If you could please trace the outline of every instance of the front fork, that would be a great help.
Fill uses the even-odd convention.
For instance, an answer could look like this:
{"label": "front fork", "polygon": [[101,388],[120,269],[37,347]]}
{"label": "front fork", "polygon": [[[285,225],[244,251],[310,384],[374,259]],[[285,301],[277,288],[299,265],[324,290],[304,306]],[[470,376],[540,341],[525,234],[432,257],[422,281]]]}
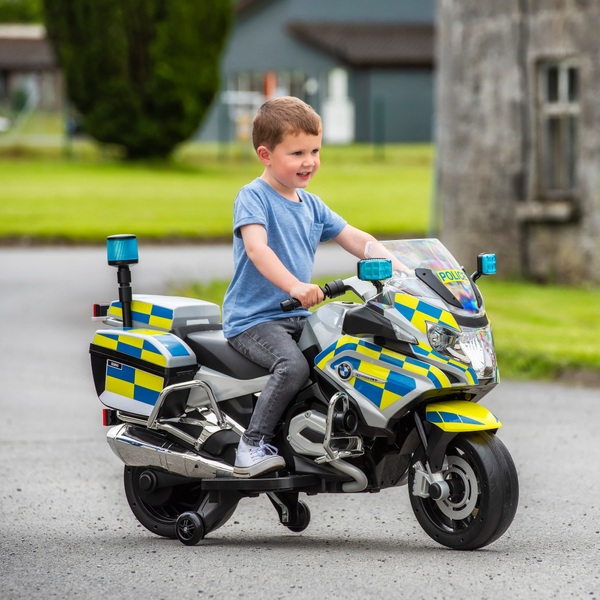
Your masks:
{"label": "front fork", "polygon": [[412,494],[424,498],[430,497],[434,500],[443,500],[448,498],[452,492],[450,486],[444,477],[444,473],[447,469],[446,449],[449,443],[457,434],[443,431],[437,427],[433,427],[428,437],[417,410],[414,415],[415,424],[421,443],[420,459],[413,463],[414,474]]}

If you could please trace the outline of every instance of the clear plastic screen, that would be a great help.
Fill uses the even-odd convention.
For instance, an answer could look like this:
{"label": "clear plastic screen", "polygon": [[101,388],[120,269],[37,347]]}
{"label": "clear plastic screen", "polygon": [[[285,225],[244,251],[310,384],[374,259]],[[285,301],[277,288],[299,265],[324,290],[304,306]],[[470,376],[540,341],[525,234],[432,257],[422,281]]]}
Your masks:
{"label": "clear plastic screen", "polygon": [[[371,258],[391,258],[394,274],[391,279],[386,282],[387,291],[397,290],[425,298],[435,298],[451,311],[466,314],[470,316],[483,312],[483,307],[479,307],[473,286],[461,267],[453,256],[438,239],[419,239],[417,240],[400,240],[369,242],[366,248],[366,257]],[[441,300],[440,296],[436,293],[415,274],[416,269],[429,269],[460,303],[463,309],[450,306]]]}

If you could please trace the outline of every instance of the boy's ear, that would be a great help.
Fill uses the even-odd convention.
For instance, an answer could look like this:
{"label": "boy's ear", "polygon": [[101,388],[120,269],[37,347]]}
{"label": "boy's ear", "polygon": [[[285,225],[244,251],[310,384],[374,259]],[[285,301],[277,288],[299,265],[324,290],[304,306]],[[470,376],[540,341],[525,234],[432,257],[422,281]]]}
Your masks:
{"label": "boy's ear", "polygon": [[256,151],[258,156],[262,163],[266,166],[270,166],[270,152],[266,146],[259,146]]}

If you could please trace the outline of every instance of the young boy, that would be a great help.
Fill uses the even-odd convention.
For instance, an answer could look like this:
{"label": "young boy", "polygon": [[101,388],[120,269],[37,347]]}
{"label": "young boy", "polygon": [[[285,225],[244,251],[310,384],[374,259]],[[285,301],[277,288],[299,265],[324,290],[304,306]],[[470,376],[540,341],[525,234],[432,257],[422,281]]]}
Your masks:
{"label": "young boy", "polygon": [[[310,283],[317,244],[331,239],[358,258],[364,258],[365,244],[375,238],[349,225],[318,198],[304,190],[319,168],[322,132],[321,119],[311,107],[295,97],[282,97],[267,101],[259,110],[253,122],[253,145],[264,168],[262,175],[241,189],[234,204],[234,276],[225,295],[223,329],[230,344],[249,359],[270,370],[271,376],[259,397],[248,427],[238,446],[233,475],[240,477],[252,477],[284,467],[285,461],[270,444],[276,427],[286,407],[309,377],[309,365],[297,345],[309,308],[324,300],[320,286]],[[287,313],[280,310],[280,302],[290,297],[300,300],[302,308]]]}

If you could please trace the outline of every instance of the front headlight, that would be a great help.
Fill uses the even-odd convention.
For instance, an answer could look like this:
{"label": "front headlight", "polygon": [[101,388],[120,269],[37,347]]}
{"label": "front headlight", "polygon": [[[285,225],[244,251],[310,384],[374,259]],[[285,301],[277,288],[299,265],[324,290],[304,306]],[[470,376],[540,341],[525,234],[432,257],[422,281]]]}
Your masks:
{"label": "front headlight", "polygon": [[428,323],[427,335],[430,346],[437,352],[448,357],[470,366],[476,373],[479,378],[492,377],[496,366],[496,360],[491,329],[490,325],[478,329],[464,328],[459,332],[437,324]]}
{"label": "front headlight", "polygon": [[493,376],[496,366],[496,358],[491,327],[490,324],[484,328],[476,329],[470,329],[466,328],[461,332],[460,339],[460,344],[464,353],[470,360],[471,366],[480,378],[490,377]]}
{"label": "front headlight", "polygon": [[447,353],[450,349],[454,349],[457,344],[460,333],[442,326],[428,322],[427,336],[430,346],[436,351],[440,353]]}

